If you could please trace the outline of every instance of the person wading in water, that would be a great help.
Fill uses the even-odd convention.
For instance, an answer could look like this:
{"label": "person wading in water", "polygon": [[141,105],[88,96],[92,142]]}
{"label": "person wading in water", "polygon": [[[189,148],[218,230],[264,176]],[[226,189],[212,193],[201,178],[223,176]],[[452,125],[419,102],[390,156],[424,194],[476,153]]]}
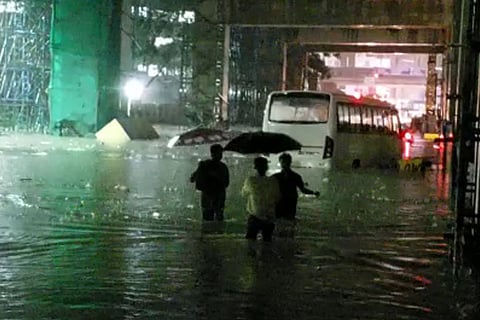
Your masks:
{"label": "person wading in water", "polygon": [[219,144],[213,144],[210,148],[211,159],[204,160],[199,162],[198,167],[195,172],[193,172],[190,178],[190,182],[195,183],[196,189],[201,191],[201,204],[203,221],[211,221],[215,220],[220,221],[224,221],[224,209],[226,197],[226,190],[230,183],[229,172],[228,168],[225,163],[221,161],[223,156],[223,147]]}

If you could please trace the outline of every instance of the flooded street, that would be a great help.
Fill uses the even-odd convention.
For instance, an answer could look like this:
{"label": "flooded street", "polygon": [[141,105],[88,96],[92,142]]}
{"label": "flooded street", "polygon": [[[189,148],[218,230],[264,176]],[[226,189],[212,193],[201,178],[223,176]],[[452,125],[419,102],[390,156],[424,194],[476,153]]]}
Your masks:
{"label": "flooded street", "polygon": [[230,169],[232,183],[228,190],[225,223],[202,223],[199,205],[199,196],[188,180],[199,159],[207,156],[207,147],[167,149],[163,141],[133,142],[124,149],[101,146],[95,140],[46,137],[8,139],[2,136],[0,155],[0,319],[356,319],[469,319],[472,315],[475,285],[468,275],[455,281],[449,259],[449,246],[443,235],[452,219],[447,203],[448,177],[432,170],[426,177],[401,175],[385,171],[340,172],[329,174],[313,169],[299,171],[311,188],[321,191],[320,197],[300,197],[297,229],[295,239],[276,237],[271,245],[259,242],[250,249],[244,238],[246,218],[245,203],[239,193],[244,178],[252,172],[251,158],[225,153],[225,161]]}

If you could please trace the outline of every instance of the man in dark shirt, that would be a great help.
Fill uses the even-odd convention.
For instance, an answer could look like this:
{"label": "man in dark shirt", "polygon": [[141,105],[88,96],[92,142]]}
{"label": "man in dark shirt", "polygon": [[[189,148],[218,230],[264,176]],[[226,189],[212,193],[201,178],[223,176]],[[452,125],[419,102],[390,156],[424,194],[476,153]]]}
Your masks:
{"label": "man in dark shirt", "polygon": [[201,191],[201,203],[203,219],[209,221],[215,220],[223,221],[224,217],[224,208],[226,197],[226,189],[229,185],[229,171],[226,165],[221,160],[223,156],[223,147],[218,144],[214,144],[210,148],[211,159],[204,160],[199,162],[197,170],[193,172],[190,178],[190,182],[195,182],[196,186],[196,189]]}
{"label": "man in dark shirt", "polygon": [[279,158],[282,170],[272,176],[278,180],[281,196],[276,208],[276,218],[283,218],[289,220],[295,220],[298,197],[297,187],[303,194],[311,194],[316,196],[320,195],[318,191],[313,191],[305,187],[302,177],[291,169],[292,158],[290,154],[284,152]]}

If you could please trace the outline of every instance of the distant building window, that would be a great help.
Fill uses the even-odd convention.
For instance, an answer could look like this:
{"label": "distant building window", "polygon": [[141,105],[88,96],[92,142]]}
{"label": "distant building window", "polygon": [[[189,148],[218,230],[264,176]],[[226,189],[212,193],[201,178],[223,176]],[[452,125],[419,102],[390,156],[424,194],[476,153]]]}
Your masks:
{"label": "distant building window", "polygon": [[148,66],[148,70],[147,72],[148,76],[153,77],[157,76],[159,74],[159,70],[158,65],[154,65],[152,64]]}
{"label": "distant building window", "polygon": [[133,15],[137,15],[139,17],[144,17],[144,18],[148,17],[149,13],[149,8],[146,6],[132,6],[131,8],[131,12]]}
{"label": "distant building window", "polygon": [[360,68],[382,68],[387,69],[391,68],[391,61],[389,57],[380,55],[375,55],[367,53],[356,53],[355,56],[355,67]]}
{"label": "distant building window", "polygon": [[174,39],[170,37],[156,37],[155,40],[154,44],[158,49],[158,47],[170,44],[174,42]]}
{"label": "distant building window", "polygon": [[341,60],[334,56],[329,56],[324,58],[325,65],[329,67],[341,67]]}
{"label": "distant building window", "polygon": [[178,20],[180,23],[184,23],[184,22],[189,24],[195,22],[195,12],[193,11],[184,11],[182,15],[181,13]]}

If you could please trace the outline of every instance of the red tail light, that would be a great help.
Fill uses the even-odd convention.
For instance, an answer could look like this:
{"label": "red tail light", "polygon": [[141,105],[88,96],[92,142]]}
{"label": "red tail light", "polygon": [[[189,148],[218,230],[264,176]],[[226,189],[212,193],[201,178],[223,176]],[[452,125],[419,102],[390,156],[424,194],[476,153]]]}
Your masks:
{"label": "red tail light", "polygon": [[406,141],[404,142],[403,159],[410,159],[411,152],[410,147],[411,149],[411,145],[410,142]]}

